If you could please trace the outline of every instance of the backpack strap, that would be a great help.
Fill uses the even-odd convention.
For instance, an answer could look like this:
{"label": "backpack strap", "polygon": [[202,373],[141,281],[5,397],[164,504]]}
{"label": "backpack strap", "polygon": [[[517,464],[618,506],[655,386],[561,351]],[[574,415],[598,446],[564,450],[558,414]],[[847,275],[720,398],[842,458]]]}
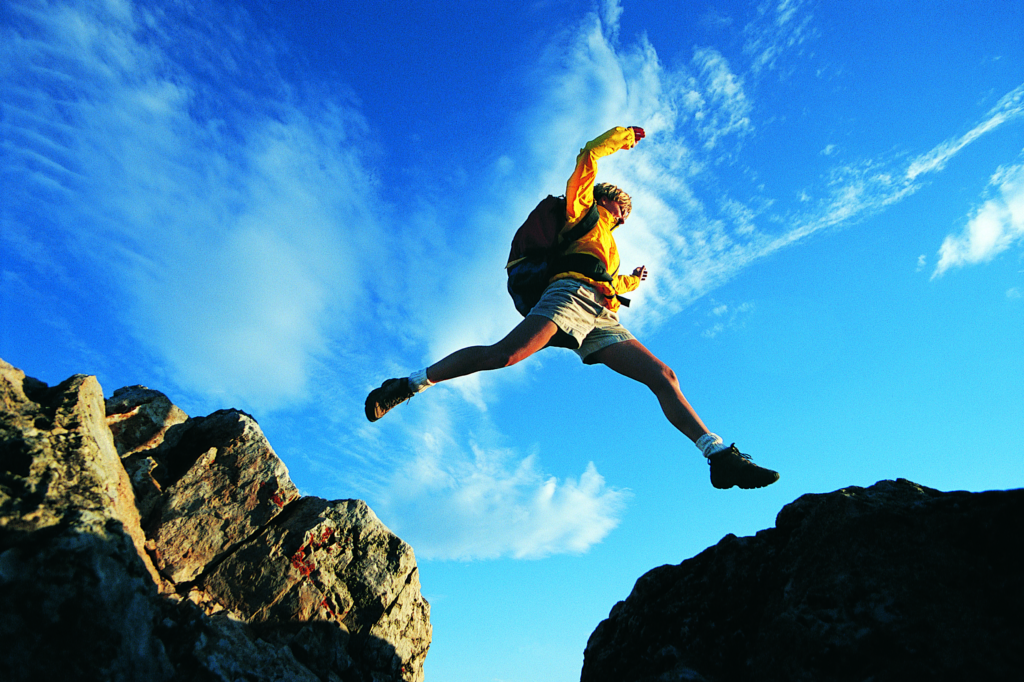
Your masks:
{"label": "backpack strap", "polygon": [[594,255],[579,253],[559,256],[554,262],[552,268],[555,273],[570,272],[577,272],[595,281],[608,282],[614,282],[613,274],[608,272],[603,263]]}
{"label": "backpack strap", "polygon": [[[595,281],[614,282],[614,273],[609,273],[602,262],[594,256],[587,254],[578,254],[561,254],[555,258],[552,264],[552,271],[558,273],[571,271],[580,273]],[[584,218],[567,232],[563,241],[559,248],[559,252],[568,243],[579,239],[584,236],[595,227],[600,217],[597,208],[596,200]],[[631,300],[622,296],[616,295],[621,304],[628,307]]]}
{"label": "backpack strap", "polygon": [[599,219],[597,202],[595,201],[585,216],[565,234],[564,238],[560,242],[559,248],[568,243],[580,239],[595,227]]}
{"label": "backpack strap", "polygon": [[578,272],[596,281],[612,282],[614,273],[608,273],[603,263],[594,256],[587,254],[563,254],[564,250],[568,244],[581,238],[591,231],[596,225],[599,219],[598,207],[595,200],[585,216],[565,234],[564,240],[559,244],[551,261],[553,273],[558,273],[571,271]]}

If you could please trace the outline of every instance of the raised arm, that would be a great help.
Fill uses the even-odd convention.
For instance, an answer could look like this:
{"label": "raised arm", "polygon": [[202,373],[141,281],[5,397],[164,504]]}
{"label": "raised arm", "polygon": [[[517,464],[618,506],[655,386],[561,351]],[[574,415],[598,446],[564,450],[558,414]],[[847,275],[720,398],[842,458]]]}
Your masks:
{"label": "raised arm", "polygon": [[616,127],[587,143],[578,155],[574,172],[567,182],[566,193],[566,216],[568,225],[574,224],[585,216],[593,202],[593,189],[596,178],[598,159],[623,149],[632,149],[645,135],[643,128],[634,127]]}

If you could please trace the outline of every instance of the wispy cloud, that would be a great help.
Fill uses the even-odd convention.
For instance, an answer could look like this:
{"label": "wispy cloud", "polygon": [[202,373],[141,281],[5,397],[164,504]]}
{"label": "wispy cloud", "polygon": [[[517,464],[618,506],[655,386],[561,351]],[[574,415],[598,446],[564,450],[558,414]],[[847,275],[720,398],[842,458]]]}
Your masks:
{"label": "wispy cloud", "polygon": [[15,3],[10,12],[20,20],[4,32],[4,173],[11,189],[8,200],[54,232],[33,234],[11,227],[20,237],[11,245],[29,261],[37,253],[63,249],[84,256],[98,279],[118,294],[123,321],[140,341],[167,361],[181,386],[267,409],[304,397],[313,358],[323,352],[335,320],[343,319],[362,283],[355,248],[372,253],[377,247],[373,181],[358,142],[367,128],[357,111],[341,100],[304,101],[273,69],[261,41],[249,49],[243,13],[218,17],[217,9],[144,3],[30,2]]}
{"label": "wispy cloud", "polygon": [[950,269],[989,261],[1012,246],[1015,242],[1024,241],[1024,163],[999,169],[992,177],[987,192],[990,196],[973,214],[960,234],[947,236],[939,249],[939,259],[931,279],[939,278]]}
{"label": "wispy cloud", "polygon": [[[431,559],[490,559],[508,556],[515,558],[538,558],[554,554],[585,552],[617,526],[630,494],[626,491],[609,487],[592,462],[586,464],[578,478],[559,479],[543,472],[538,454],[523,456],[514,450],[490,447],[471,441],[464,447],[450,438],[448,430],[426,427],[415,445],[415,454],[396,474],[381,495],[381,511],[389,518],[395,518],[395,530],[415,545],[418,556]],[[432,416],[444,419],[439,410],[431,410]]]}
{"label": "wispy cloud", "polygon": [[939,145],[910,164],[906,172],[907,179],[912,181],[922,174],[943,169],[948,161],[964,148],[985,134],[1006,123],[1024,115],[1024,83],[1001,98],[982,120],[964,135],[949,140]]}
{"label": "wispy cloud", "polygon": [[747,302],[736,305],[731,305],[711,300],[712,309],[707,313],[707,322],[701,334],[705,338],[714,338],[726,330],[738,328],[743,326],[745,316],[753,312],[756,306],[752,303]]}
{"label": "wispy cloud", "polygon": [[743,34],[745,39],[744,52],[751,59],[750,66],[751,72],[755,75],[778,68],[784,56],[795,51],[799,52],[803,45],[817,35],[813,22],[813,15],[810,9],[811,3],[801,0],[766,0],[758,5],[756,18],[744,27]]}
{"label": "wispy cloud", "polygon": [[703,94],[695,90],[690,93],[688,104],[692,105],[695,127],[703,139],[705,148],[712,149],[720,137],[747,134],[753,130],[750,118],[751,106],[744,92],[742,82],[730,68],[728,63],[718,51],[710,48],[697,48],[692,61],[702,86]]}
{"label": "wispy cloud", "polygon": [[[819,33],[813,22],[813,3],[789,0],[759,5],[757,18],[745,27],[747,64],[733,65],[712,47],[697,47],[690,63],[667,66],[644,38],[627,47],[617,44],[617,32],[603,28],[597,17],[586,23],[577,42],[559,43],[559,50],[544,63],[553,92],[563,105],[547,128],[557,140],[579,140],[580,120],[591,120],[596,131],[615,124],[640,124],[649,135],[635,151],[610,157],[602,163],[602,177],[631,188],[635,208],[630,225],[617,236],[623,255],[649,266],[652,277],[638,294],[644,304],[629,313],[630,324],[641,330],[660,323],[736,275],[750,264],[822,231],[850,225],[886,209],[918,191],[932,174],[940,172],[957,154],[975,141],[1024,115],[1024,84],[1007,93],[971,129],[907,160],[903,152],[834,165],[821,176],[818,186],[801,191],[798,205],[782,212],[789,202],[755,193],[741,199],[724,186],[714,198],[695,188],[713,182],[719,166],[739,159],[743,140],[756,134],[755,103],[743,85],[764,70],[794,68],[805,44]],[[550,98],[541,98],[537,116],[551,114]],[[838,158],[836,145],[830,144],[821,149],[822,158]],[[992,245],[1002,245],[1012,233],[1008,227]],[[587,88],[599,95],[596,99],[584,97]],[[558,143],[550,146],[564,154]]]}

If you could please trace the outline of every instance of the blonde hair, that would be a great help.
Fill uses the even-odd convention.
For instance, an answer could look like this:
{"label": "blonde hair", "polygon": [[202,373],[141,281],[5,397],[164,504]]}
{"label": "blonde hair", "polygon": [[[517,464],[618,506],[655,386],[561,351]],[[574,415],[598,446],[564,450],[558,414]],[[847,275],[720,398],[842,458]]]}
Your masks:
{"label": "blonde hair", "polygon": [[593,194],[595,202],[602,198],[606,197],[613,201],[619,203],[622,210],[622,217],[623,221],[626,219],[631,211],[631,199],[628,194],[616,186],[609,183],[599,183],[594,186]]}

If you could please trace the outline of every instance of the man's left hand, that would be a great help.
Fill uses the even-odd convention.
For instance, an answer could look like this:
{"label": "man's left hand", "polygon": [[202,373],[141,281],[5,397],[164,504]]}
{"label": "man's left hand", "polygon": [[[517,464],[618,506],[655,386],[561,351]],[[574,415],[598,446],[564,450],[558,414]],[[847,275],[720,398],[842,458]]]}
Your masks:
{"label": "man's left hand", "polygon": [[632,276],[639,277],[641,281],[646,280],[648,274],[647,270],[645,266],[639,266],[633,271]]}

